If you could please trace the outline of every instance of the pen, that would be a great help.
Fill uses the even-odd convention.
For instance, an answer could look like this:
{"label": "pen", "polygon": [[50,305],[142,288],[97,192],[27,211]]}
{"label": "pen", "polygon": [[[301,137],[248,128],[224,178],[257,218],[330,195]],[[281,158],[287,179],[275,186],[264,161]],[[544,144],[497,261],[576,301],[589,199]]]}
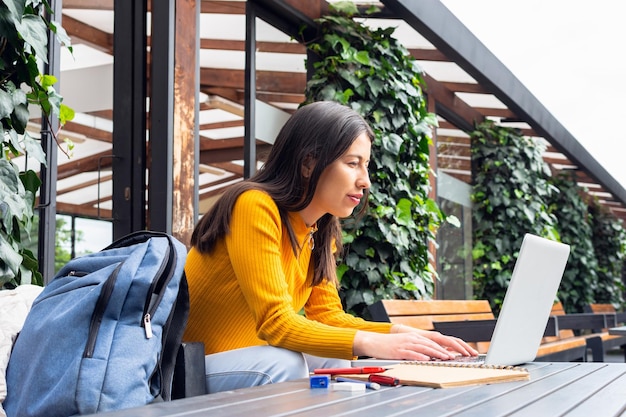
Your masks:
{"label": "pen", "polygon": [[322,368],[314,369],[314,374],[326,374],[330,375],[347,374],[365,374],[380,373],[385,371],[388,369],[381,367],[355,367],[351,368]]}
{"label": "pen", "polygon": [[376,390],[380,389],[381,385],[375,382],[363,381],[342,377],[336,377],[335,381],[340,382],[348,382],[365,384],[366,388],[374,390]]}
{"label": "pen", "polygon": [[381,384],[379,385],[395,386],[399,385],[399,379],[396,378],[391,376],[381,375],[377,375],[373,374],[375,375],[369,375],[369,382],[376,383]]}

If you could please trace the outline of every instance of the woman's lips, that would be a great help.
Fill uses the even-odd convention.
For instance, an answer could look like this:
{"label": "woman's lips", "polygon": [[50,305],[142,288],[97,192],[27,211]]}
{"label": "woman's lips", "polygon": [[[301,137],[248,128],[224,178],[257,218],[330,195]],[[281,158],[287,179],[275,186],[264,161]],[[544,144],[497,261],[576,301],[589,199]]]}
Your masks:
{"label": "woman's lips", "polygon": [[352,200],[355,205],[358,205],[360,202],[363,195],[361,194],[357,194],[355,195],[348,195],[348,197]]}

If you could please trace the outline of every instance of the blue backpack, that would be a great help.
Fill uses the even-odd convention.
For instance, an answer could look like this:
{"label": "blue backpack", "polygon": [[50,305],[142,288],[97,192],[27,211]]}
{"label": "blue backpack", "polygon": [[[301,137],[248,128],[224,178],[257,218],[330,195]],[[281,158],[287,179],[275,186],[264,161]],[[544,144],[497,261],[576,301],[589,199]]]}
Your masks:
{"label": "blue backpack", "polygon": [[13,348],[7,370],[7,397],[3,404],[8,417],[27,416],[64,417],[141,406],[158,399],[170,400],[174,365],[189,311],[189,299],[184,267],[187,251],[184,245],[169,235],[156,232],[143,231],[128,235],[99,252],[74,259],[66,264],[35,300]]}

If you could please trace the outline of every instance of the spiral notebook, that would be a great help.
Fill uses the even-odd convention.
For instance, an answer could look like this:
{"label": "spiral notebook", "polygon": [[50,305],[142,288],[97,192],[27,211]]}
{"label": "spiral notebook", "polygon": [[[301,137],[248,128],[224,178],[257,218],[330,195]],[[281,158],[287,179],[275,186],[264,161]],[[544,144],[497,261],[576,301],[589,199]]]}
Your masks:
{"label": "spiral notebook", "polygon": [[[464,386],[530,380],[530,375],[526,368],[515,366],[502,366],[479,364],[467,364],[444,362],[402,362],[388,367],[386,371],[380,374],[398,379],[400,385],[423,386],[437,388],[446,388]],[[368,375],[361,374],[357,375],[349,375],[350,378],[364,380],[369,379]]]}

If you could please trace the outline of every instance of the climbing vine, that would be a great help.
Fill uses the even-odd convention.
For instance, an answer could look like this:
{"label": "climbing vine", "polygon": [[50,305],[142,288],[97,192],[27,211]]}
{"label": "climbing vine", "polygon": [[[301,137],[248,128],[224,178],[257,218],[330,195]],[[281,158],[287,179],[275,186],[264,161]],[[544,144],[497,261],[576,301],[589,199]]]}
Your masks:
{"label": "climbing vine", "polygon": [[338,268],[345,308],[357,314],[367,316],[366,306],[382,298],[427,298],[432,296],[436,274],[429,251],[429,244],[434,244],[435,232],[445,217],[434,201],[429,198],[430,184],[429,152],[431,128],[437,123],[435,115],[427,111],[426,100],[422,90],[424,83],[422,71],[412,56],[393,36],[394,28],[372,29],[353,19],[358,10],[351,2],[331,3],[331,14],[317,20],[319,27],[319,37],[306,45],[313,60],[314,72],[306,88],[306,101],[332,100],[348,105],[361,114],[371,125],[375,134],[370,165],[371,189],[368,214],[358,225],[349,220],[344,223],[344,241],[347,251]]}
{"label": "climbing vine", "polygon": [[44,118],[57,118],[61,125],[74,117],[74,111],[62,103],[62,98],[55,90],[53,86],[57,81],[55,77],[40,72],[40,62],[47,62],[48,33],[56,34],[56,39],[69,46],[69,37],[58,23],[50,19],[50,6],[46,0],[4,0],[0,5],[0,117],[2,128],[2,137],[0,141],[0,287],[5,288],[27,283],[44,284],[39,272],[37,259],[21,236],[30,239],[29,233],[34,216],[35,195],[42,183],[34,170],[21,171],[11,159],[25,153],[42,165],[46,163],[45,155],[40,143],[30,135],[26,128],[30,117],[29,104],[40,108]]}
{"label": "climbing vine", "polygon": [[473,184],[472,196],[473,206],[473,248],[472,252],[474,264],[473,274],[474,298],[489,300],[495,313],[499,312],[523,238],[526,233],[531,233],[559,241],[556,217],[549,212],[550,197],[558,191],[547,179],[550,173],[542,158],[545,147],[542,143],[522,136],[519,130],[497,125],[490,119],[478,124],[471,134],[471,141]]}

